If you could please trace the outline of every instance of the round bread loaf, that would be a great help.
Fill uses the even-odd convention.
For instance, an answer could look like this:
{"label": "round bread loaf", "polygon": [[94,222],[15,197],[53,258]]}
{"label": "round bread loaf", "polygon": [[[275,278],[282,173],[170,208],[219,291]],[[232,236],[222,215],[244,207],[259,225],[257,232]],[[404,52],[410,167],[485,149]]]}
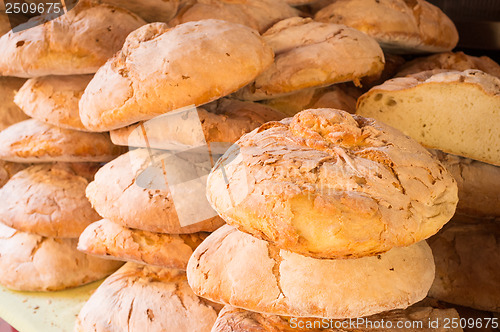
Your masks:
{"label": "round bread loaf", "polygon": [[[168,157],[164,152],[145,149],[138,149],[130,151],[107,164],[100,169],[95,176],[95,180],[89,184],[86,190],[86,194],[92,205],[102,217],[127,227],[153,232],[173,234],[185,234],[205,231],[211,232],[225,223],[215,212],[208,219],[192,224],[182,226],[180,221],[171,191],[165,183],[164,173],[161,173],[160,183],[155,179],[138,180],[148,167],[155,165],[154,160],[161,160]],[[185,174],[176,174],[171,176],[181,178],[191,178],[206,165],[198,165],[187,161],[181,166],[185,166]],[[191,195],[186,195],[183,202],[196,216],[202,202],[193,202]],[[194,187],[194,183],[189,185]]]}
{"label": "round bread loaf", "polygon": [[14,103],[16,91],[20,89],[23,85],[25,81],[24,79],[15,78],[11,77],[0,77],[0,131],[1,131],[13,124],[30,118]]}
{"label": "round bread loaf", "polygon": [[78,238],[81,232],[91,223],[100,219],[99,215],[94,211],[85,196],[85,189],[91,179],[92,175],[97,171],[98,165],[84,165],[78,167],[87,167],[86,172],[81,172],[77,169],[73,169],[71,164],[59,164],[45,164],[32,166],[18,172],[0,189],[0,221],[9,226],[21,231],[36,234],[47,237],[70,238]]}
{"label": "round bread loaf", "polygon": [[461,72],[453,71],[436,73],[431,71],[412,76],[392,79],[379,86],[373,88],[358,99],[356,114],[364,116],[374,118],[394,127],[418,141],[426,147],[500,166],[500,139],[498,135],[498,123],[500,123],[500,79],[478,70],[468,70]]}
{"label": "round bread loaf", "polygon": [[67,76],[48,76],[29,79],[21,88],[15,97],[14,101],[26,114],[40,121],[60,127],[69,129],[80,130],[85,130],[79,115],[79,101],[86,87],[92,78],[92,75],[69,75]]}
{"label": "round bread loaf", "polygon": [[319,21],[346,25],[359,30],[376,39],[384,50],[393,53],[410,53],[442,52],[449,51],[457,45],[458,39],[458,33],[452,21],[436,6],[424,0],[378,0],[374,1],[358,0],[336,0],[316,13],[315,19]]}
{"label": "round bread loaf", "polygon": [[52,75],[94,74],[113,54],[121,48],[128,34],[146,23],[136,15],[124,9],[104,4],[98,4],[91,0],[80,0],[77,5],[65,14],[51,20],[38,15],[17,28],[22,30],[15,32],[11,31],[0,38],[0,47],[2,54],[0,61],[0,76],[32,77]]}
{"label": "round bread loaf", "polygon": [[380,73],[384,67],[384,54],[374,39],[359,31],[342,25],[316,22],[309,18],[294,17],[278,22],[263,34],[263,38],[276,54],[275,62],[265,71],[257,77],[255,81],[236,93],[236,97],[247,100],[260,100],[272,98],[306,88],[329,85],[335,83],[350,81],[357,83],[363,77]]}
{"label": "round bread loaf", "polygon": [[103,2],[115,6],[124,8],[138,15],[149,22],[167,22],[174,17],[177,12],[181,0],[129,0],[125,1],[119,0],[100,0]]}
{"label": "round bread loaf", "polygon": [[75,287],[101,279],[107,276],[117,269],[123,263],[97,258],[81,253],[76,248],[78,239],[60,239],[43,237],[33,234],[17,231],[0,223],[0,271],[0,284],[10,289],[22,291],[52,291]]}
{"label": "round bread loaf", "polygon": [[280,249],[267,242],[239,231],[226,224],[208,237],[193,253],[187,267],[188,281],[194,292],[198,295],[216,302],[227,304],[252,311],[280,315],[300,317],[313,317],[339,319],[361,317],[389,310],[405,308],[425,297],[434,279],[434,264],[431,250],[424,240],[409,247],[395,248],[381,255],[354,259],[327,260],[307,257]]}
{"label": "round bread loaf", "polygon": [[60,128],[52,125],[46,124],[35,119],[30,119],[14,124],[0,132],[0,159],[16,162],[105,162],[114,158],[122,152],[123,148],[114,145],[111,141],[108,133],[90,133]]}
{"label": "round bread loaf", "polygon": [[96,222],[87,227],[80,236],[78,244],[78,250],[89,254],[117,260],[130,261],[138,263],[185,270],[189,259],[194,250],[206,237],[208,233],[183,234],[179,235],[156,233],[131,229],[105,219]]}
{"label": "round bread loaf", "polygon": [[189,287],[184,272],[172,269],[163,269],[156,267],[127,263],[122,268],[106,279],[85,304],[78,315],[75,328],[75,332],[93,331],[97,332],[118,331],[146,331],[153,332],[176,331],[210,332],[217,316],[217,310],[209,302],[197,297]]}
{"label": "round bread loaf", "polygon": [[155,23],[144,26],[129,35],[122,50],[101,67],[88,86],[80,102],[80,115],[83,123],[89,130],[102,131],[115,129],[184,107],[192,105],[198,106],[220,98],[237,90],[250,82],[273,62],[273,53],[257,32],[252,29],[242,25],[219,20],[204,20],[196,22],[188,22],[169,29],[166,24]]}
{"label": "round bread loaf", "polygon": [[316,258],[344,258],[374,255],[387,251],[394,247],[407,246],[433,235],[453,216],[457,202],[457,187],[453,178],[435,158],[415,141],[383,123],[333,109],[304,110],[291,118],[268,123],[244,136],[219,160],[208,178],[207,187],[208,200],[225,221],[243,231],[275,244],[280,248]]}

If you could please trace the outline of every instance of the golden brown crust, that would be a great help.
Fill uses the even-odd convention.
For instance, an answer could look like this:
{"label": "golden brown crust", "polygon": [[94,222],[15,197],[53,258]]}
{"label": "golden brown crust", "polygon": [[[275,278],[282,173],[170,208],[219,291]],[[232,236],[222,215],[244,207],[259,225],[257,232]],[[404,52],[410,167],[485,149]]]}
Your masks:
{"label": "golden brown crust", "polygon": [[30,119],[15,124],[0,132],[0,159],[16,162],[105,162],[114,158],[123,152],[123,148],[114,145],[111,141],[108,133],[90,133],[61,128],[41,122],[35,119]]}
{"label": "golden brown crust", "polygon": [[144,26],[129,35],[122,50],[101,67],[88,86],[80,102],[80,115],[83,123],[89,130],[102,131],[115,129],[184,107],[192,105],[201,105],[220,98],[237,90],[250,82],[273,62],[273,52],[257,32],[245,26],[220,20],[205,20],[185,23],[170,29],[166,24],[155,23]]}
{"label": "golden brown crust", "polygon": [[208,178],[207,195],[209,201],[226,222],[257,237],[274,243],[281,248],[316,258],[339,258],[360,257],[382,253],[394,247],[406,246],[424,239],[436,233],[454,214],[458,198],[456,183],[443,166],[415,141],[383,123],[331,109],[305,110],[292,118],[266,124],[241,138],[218,162]]}
{"label": "golden brown crust", "polygon": [[13,124],[30,118],[14,103],[14,98],[17,90],[21,88],[25,81],[24,79],[9,77],[0,77],[0,131],[1,131]]}
{"label": "golden brown crust", "polygon": [[132,261],[138,263],[185,270],[190,256],[195,248],[207,237],[208,233],[183,234],[179,235],[155,233],[139,230],[135,230],[125,227],[104,219],[96,222],[87,227],[80,236],[78,244],[78,250],[90,254],[111,259],[127,261]]}
{"label": "golden brown crust", "polygon": [[365,33],[376,39],[384,50],[395,53],[442,52],[449,51],[455,47],[458,41],[458,33],[452,21],[437,7],[424,0],[379,0],[375,1],[355,0],[337,0],[316,13],[315,20],[348,25]]}
{"label": "golden brown crust", "polygon": [[300,317],[312,317],[340,319],[360,317],[394,309],[405,308],[425,297],[434,279],[434,264],[431,250],[424,240],[409,247],[395,248],[381,255],[356,259],[336,260],[316,259],[281,250],[269,243],[239,231],[226,224],[208,237],[193,253],[187,267],[188,281],[194,292],[198,295],[219,303],[227,304],[253,311],[272,314]]}

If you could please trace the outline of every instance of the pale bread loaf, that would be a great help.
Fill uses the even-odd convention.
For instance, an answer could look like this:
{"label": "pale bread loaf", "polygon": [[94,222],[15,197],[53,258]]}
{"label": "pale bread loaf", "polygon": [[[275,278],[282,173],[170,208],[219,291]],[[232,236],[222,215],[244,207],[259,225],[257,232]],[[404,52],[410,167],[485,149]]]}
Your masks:
{"label": "pale bread loaf", "polygon": [[115,6],[124,8],[138,15],[145,20],[149,22],[167,22],[175,16],[181,1],[179,0],[129,0],[125,1],[121,0],[100,0],[103,2]]}
{"label": "pale bread loaf", "polygon": [[498,123],[500,123],[500,79],[478,70],[467,70],[462,72],[453,71],[436,73],[430,72],[424,72],[417,75],[393,79],[373,88],[358,99],[356,114],[373,118],[395,127],[427,147],[500,166],[500,139],[498,135]]}
{"label": "pale bread loaf", "polygon": [[258,312],[289,316],[341,319],[365,316],[389,310],[405,308],[425,297],[434,279],[434,264],[431,250],[424,240],[409,247],[395,248],[379,256],[336,260],[316,259],[281,250],[267,242],[255,238],[226,225],[213,233],[195,250],[188,264],[187,271],[189,283],[195,293],[212,301]]}
{"label": "pale bread loaf", "polygon": [[184,107],[192,105],[198,106],[220,98],[237,90],[250,82],[273,62],[273,52],[256,31],[245,26],[220,20],[204,20],[185,23],[170,29],[166,24],[155,23],[144,26],[129,35],[122,50],[101,67],[88,86],[80,102],[80,115],[83,123],[89,130],[102,131],[115,129]]}
{"label": "pale bread loaf", "polygon": [[0,131],[3,130],[13,124],[30,118],[14,103],[15,93],[22,87],[25,81],[24,79],[15,78],[11,77],[0,77]]}
{"label": "pale bread loaf", "polygon": [[360,257],[382,253],[394,247],[407,246],[435,234],[453,215],[458,201],[456,183],[448,171],[427,151],[415,141],[383,123],[333,109],[304,110],[291,118],[266,124],[244,136],[219,160],[208,178],[207,187],[208,200],[225,221],[243,231],[273,243],[283,249],[318,258],[337,258]]}

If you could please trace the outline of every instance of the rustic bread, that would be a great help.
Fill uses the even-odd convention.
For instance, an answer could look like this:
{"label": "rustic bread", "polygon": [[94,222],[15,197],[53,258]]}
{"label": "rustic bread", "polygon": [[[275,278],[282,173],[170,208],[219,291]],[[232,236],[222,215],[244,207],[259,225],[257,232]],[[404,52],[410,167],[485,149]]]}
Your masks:
{"label": "rustic bread", "polygon": [[430,296],[443,301],[481,310],[500,312],[500,276],[498,272],[500,268],[500,228],[497,222],[491,222],[478,220],[474,223],[469,222],[463,223],[457,220],[453,220],[436,235],[428,240],[433,252],[436,266],[436,277],[429,293]]}
{"label": "rustic bread", "polygon": [[[113,144],[137,147],[148,147],[160,149],[171,149],[182,144],[187,149],[204,143],[221,142],[233,143],[244,134],[267,122],[283,119],[286,115],[267,106],[256,103],[222,98],[196,109],[196,114],[191,114],[194,118],[185,119],[187,114],[178,113],[161,116],[141,124],[136,124],[109,132]],[[203,133],[203,135],[197,135],[198,131]],[[187,111],[195,113],[195,109]]]}
{"label": "rustic bread", "polygon": [[264,100],[263,103],[272,107],[284,113],[289,116],[293,116],[302,110],[318,108],[333,108],[343,110],[353,114],[356,109],[356,103],[357,99],[362,93],[358,88],[344,84],[335,84],[330,86],[325,87],[304,89],[285,96]]}
{"label": "rustic bread", "polygon": [[452,177],[436,159],[415,141],[383,123],[333,109],[304,110],[292,118],[266,124],[244,136],[219,160],[208,178],[207,189],[208,200],[225,221],[243,231],[273,243],[283,249],[318,258],[352,258],[381,253],[394,247],[407,246],[433,235],[453,216],[457,202],[457,186]]}
{"label": "rustic bread", "polygon": [[172,26],[192,21],[197,21],[207,19],[217,19],[245,25],[262,33],[275,23],[281,20],[299,15],[299,11],[291,7],[284,0],[241,0],[237,1],[229,0],[199,0],[184,7],[170,23]]}
{"label": "rustic bread", "polygon": [[194,292],[198,295],[216,302],[258,312],[288,316],[329,318],[338,319],[361,317],[389,310],[405,308],[425,297],[434,279],[434,264],[431,250],[424,240],[408,247],[395,248],[381,255],[354,259],[327,260],[307,257],[279,249],[266,241],[257,239],[226,224],[210,235],[193,253],[187,267],[188,281]]}
{"label": "rustic bread", "polygon": [[500,123],[500,79],[477,70],[468,70],[461,72],[452,71],[434,74],[430,72],[424,72],[417,75],[393,79],[373,88],[358,99],[356,114],[377,119],[397,128],[429,148],[439,149],[445,152],[473,159],[500,166],[500,140],[498,136],[498,123]]}
{"label": "rustic bread", "polygon": [[384,327],[392,324],[392,328],[384,328],[383,331],[390,332],[403,330],[397,327],[398,323],[410,330],[412,326],[416,330],[424,332],[462,331],[461,327],[444,329],[445,324],[450,325],[451,321],[460,319],[460,317],[455,309],[438,309],[431,307],[418,307],[414,306],[410,307],[405,310],[394,310],[371,316],[349,321],[308,318],[287,317],[274,315],[263,314],[248,311],[228,306],[225,306],[220,312],[213,328],[211,332],[328,332],[356,332],[381,331],[376,326],[381,326],[384,320]]}
{"label": "rustic bread", "polygon": [[384,67],[384,55],[376,41],[362,32],[342,25],[316,22],[309,18],[294,17],[279,22],[263,34],[263,38],[273,49],[276,55],[275,63],[255,79],[255,81],[236,93],[236,97],[247,100],[263,100],[290,93],[302,89],[349,81],[359,82],[362,77],[380,73]]}
{"label": "rustic bread", "polygon": [[80,237],[78,245],[79,250],[88,254],[109,258],[117,260],[130,261],[163,267],[185,270],[189,259],[194,250],[206,237],[209,233],[200,233],[176,235],[156,233],[131,229],[104,219],[96,222],[87,227]]}
{"label": "rustic bread", "polygon": [[52,291],[79,286],[105,277],[117,269],[123,263],[109,260],[105,260],[80,253],[76,248],[77,239],[61,239],[42,237],[38,235],[17,231],[0,223],[0,271],[0,284],[8,288],[21,291]]}
{"label": "rustic bread", "polygon": [[359,30],[375,38],[384,50],[393,53],[445,52],[454,48],[458,41],[458,33],[452,21],[436,6],[424,0],[379,0],[375,1],[357,0],[337,0],[316,13],[315,20],[347,25]]}
{"label": "rustic bread", "polygon": [[[155,160],[161,160],[168,157],[164,152],[145,149],[137,149],[130,151],[107,164],[98,171],[93,182],[88,185],[86,192],[88,198],[98,213],[103,217],[126,227],[154,232],[173,234],[185,234],[206,231],[213,231],[225,223],[214,211],[207,219],[193,224],[181,225],[177,211],[180,206],[175,206],[171,191],[168,186],[156,186],[155,179],[146,181],[145,185],[137,181],[148,167],[155,164]],[[191,195],[185,195],[184,202],[192,211],[194,215],[202,214],[205,203],[208,207],[208,203],[193,201]],[[197,165],[186,164],[186,172],[191,172]],[[163,173],[161,173],[161,180],[165,181]],[[178,174],[180,179],[185,174]]]}
{"label": "rustic bread", "polygon": [[273,52],[256,31],[245,26],[220,20],[205,20],[185,23],[169,29],[166,24],[155,23],[144,26],[128,36],[123,49],[112,58],[99,70],[86,89],[80,103],[80,114],[82,121],[87,128],[94,131],[103,131],[115,129],[187,106],[204,104],[234,92],[251,81],[273,62]]}
{"label": "rustic bread", "polygon": [[435,156],[436,156],[446,169],[450,172],[457,182],[459,200],[457,208],[457,214],[483,218],[500,218],[500,167],[477,161],[470,159],[448,154],[438,150],[429,150]]}
{"label": "rustic bread", "polygon": [[130,0],[126,1],[118,0],[100,0],[103,2],[115,6],[124,8],[138,15],[145,20],[149,22],[167,22],[173,18],[177,12],[181,0]]}
{"label": "rustic bread", "polygon": [[74,332],[141,331],[155,332],[174,331],[209,332],[217,317],[217,310],[209,302],[199,298],[194,294],[187,283],[185,273],[179,270],[140,265],[133,263],[128,263],[104,281],[86,303],[81,310],[77,318]]}
{"label": "rustic bread", "polygon": [[7,162],[0,160],[0,188],[2,188],[14,174],[24,169],[29,166],[27,164],[15,163]]}
{"label": "rustic bread", "polygon": [[136,15],[124,9],[104,4],[97,4],[90,0],[81,0],[74,8],[67,13],[52,20],[39,16],[33,18],[18,27],[21,28],[25,25],[31,28],[16,32],[11,31],[0,38],[0,48],[3,52],[0,61],[0,75],[6,76],[31,77],[53,75],[94,74],[100,66],[117,51],[121,48],[127,35],[146,23]]}
{"label": "rustic bread", "polygon": [[29,79],[21,88],[16,95],[14,101],[27,115],[40,121],[64,128],[78,130],[85,130],[79,115],[79,101],[86,87],[92,78],[92,75],[70,75],[66,76],[48,76]]}
{"label": "rustic bread", "polygon": [[0,131],[3,130],[13,124],[30,118],[14,103],[14,98],[17,90],[19,90],[23,85],[25,81],[24,79],[15,78],[9,77],[0,77]]}
{"label": "rustic bread", "polygon": [[46,124],[35,119],[30,119],[14,124],[0,132],[0,159],[16,162],[104,162],[112,159],[123,152],[123,148],[114,145],[111,141],[108,133],[90,133],[60,128],[52,125]]}
{"label": "rustic bread", "polygon": [[425,71],[439,69],[462,71],[469,69],[477,69],[489,74],[500,78],[500,65],[487,56],[478,57],[467,55],[462,52],[446,52],[424,57],[420,57],[408,62],[400,68],[399,72],[394,76],[398,77],[402,77]]}
{"label": "rustic bread", "polygon": [[83,165],[89,169],[82,176],[77,169],[73,169],[71,164],[50,164],[34,165],[18,172],[0,189],[0,222],[21,231],[36,234],[47,237],[70,238],[78,238],[81,232],[91,223],[100,219],[99,215],[94,211],[85,196],[85,189],[89,182],[88,173],[92,174],[97,171],[98,165]]}

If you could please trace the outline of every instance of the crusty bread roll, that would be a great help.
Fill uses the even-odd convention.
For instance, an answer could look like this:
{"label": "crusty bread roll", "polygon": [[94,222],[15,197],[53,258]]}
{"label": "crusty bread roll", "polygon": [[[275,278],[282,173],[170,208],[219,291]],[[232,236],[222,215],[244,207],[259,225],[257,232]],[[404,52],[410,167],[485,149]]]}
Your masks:
{"label": "crusty bread roll", "polygon": [[374,314],[388,310],[405,308],[425,297],[434,279],[434,264],[431,250],[424,240],[408,247],[396,248],[377,256],[336,260],[316,259],[281,250],[269,243],[239,231],[226,224],[208,237],[193,253],[187,267],[188,281],[194,292],[198,295],[216,302],[258,312],[288,316],[330,318],[336,319],[353,318]]}
{"label": "crusty bread roll", "polygon": [[231,0],[198,0],[183,7],[170,23],[172,26],[192,21],[197,21],[207,19],[217,19],[245,25],[250,27],[262,33],[275,23],[281,20],[299,15],[299,11],[291,7],[284,0],[241,0],[237,1]]}
{"label": "crusty bread roll", "polygon": [[87,227],[80,236],[78,244],[78,250],[93,255],[117,260],[130,261],[138,263],[185,270],[189,259],[194,250],[206,237],[209,233],[201,233],[174,235],[170,234],[155,233],[131,229],[105,219],[96,222]]}
{"label": "crusty bread roll", "polygon": [[375,38],[384,50],[393,53],[442,52],[449,51],[455,47],[458,41],[458,33],[452,21],[436,6],[424,0],[379,0],[375,1],[357,0],[336,0],[316,13],[315,20],[347,25],[359,30]]}
{"label": "crusty bread roll", "polygon": [[[170,113],[141,124],[136,124],[109,132],[113,144],[138,147],[148,147],[160,149],[167,149],[182,145],[186,148],[193,147],[205,142],[224,142],[233,143],[244,134],[267,122],[283,119],[286,115],[267,106],[251,102],[246,102],[233,99],[222,98],[196,109],[197,118],[187,120],[185,114],[177,114],[172,117]],[[204,137],[198,137],[198,131],[202,132]],[[196,114],[191,114],[194,118]],[[199,128],[194,128],[195,124]]]}
{"label": "crusty bread roll", "polygon": [[[127,227],[153,232],[173,234],[185,234],[206,231],[213,231],[225,223],[214,211],[210,217],[197,223],[181,226],[178,214],[171,191],[165,183],[165,178],[161,172],[161,183],[156,183],[156,179],[148,179],[142,183],[138,180],[148,167],[154,165],[154,159],[159,161],[165,158],[171,158],[163,152],[145,149],[138,149],[130,151],[107,164],[100,169],[95,176],[95,180],[89,184],[86,190],[86,194],[92,205],[102,217]],[[198,170],[198,165],[185,162],[186,174],[178,174],[179,179],[186,176],[191,179]],[[198,215],[198,211],[203,202],[192,202],[192,196],[188,195],[184,199],[184,204],[188,205],[194,214]]]}
{"label": "crusty bread roll", "polygon": [[77,239],[60,239],[43,237],[33,234],[17,231],[0,223],[0,271],[0,284],[11,289],[23,291],[54,291],[78,286],[98,280],[107,276],[117,269],[123,263],[97,258],[81,253],[76,249]]}
{"label": "crusty bread roll", "polygon": [[21,231],[36,234],[47,237],[78,238],[81,232],[91,223],[100,219],[99,215],[94,211],[85,196],[85,189],[91,179],[85,173],[94,174],[99,166],[93,165],[82,165],[89,169],[82,174],[70,164],[50,164],[34,165],[18,172],[0,189],[0,221],[9,226]]}
{"label": "crusty bread roll", "polygon": [[15,78],[11,77],[0,77],[0,131],[3,130],[13,124],[27,119],[29,118],[14,102],[16,91],[20,89],[23,85],[25,81],[24,79]]}
{"label": "crusty bread roll", "polygon": [[278,22],[263,34],[263,38],[273,49],[276,55],[275,62],[251,83],[236,93],[236,97],[247,100],[263,100],[287,94],[302,89],[349,81],[359,82],[362,77],[380,73],[384,67],[384,54],[374,39],[359,31],[342,25],[316,22],[309,18],[294,17]]}
{"label": "crusty bread roll", "polygon": [[461,327],[444,329],[445,324],[449,326],[451,321],[459,321],[460,317],[455,309],[438,309],[431,307],[421,307],[413,306],[403,310],[394,310],[371,316],[352,320],[333,320],[314,318],[297,318],[263,314],[248,311],[224,305],[211,332],[329,332],[364,332],[381,331],[380,325],[385,332],[392,332],[405,330],[410,331],[419,331],[423,332],[462,331]]}
{"label": "crusty bread roll", "polygon": [[100,68],[86,89],[80,103],[80,114],[82,121],[87,128],[94,131],[103,131],[115,129],[187,106],[204,104],[234,92],[251,81],[273,62],[273,52],[256,31],[245,26],[220,20],[204,20],[196,22],[188,22],[169,29],[166,24],[155,23],[144,26],[128,36],[123,49]]}
{"label": "crusty bread roll", "polygon": [[[52,20],[46,20],[41,16],[35,17],[23,25],[31,28],[16,32],[11,31],[0,38],[0,48],[3,52],[0,58],[0,75],[6,76],[27,77],[54,75],[66,75],[95,73],[100,66],[117,51],[121,48],[125,39],[128,34],[146,23],[136,15],[124,9],[104,4],[97,4],[91,0],[80,0],[76,6],[67,13]],[[24,26],[20,25],[20,29]]]}
{"label": "crusty bread roll", "polygon": [[257,237],[274,243],[280,248],[316,258],[352,258],[381,253],[394,247],[407,246],[433,235],[453,216],[457,202],[457,186],[452,177],[436,159],[415,141],[383,123],[333,109],[304,110],[292,118],[266,124],[244,136],[219,160],[208,178],[207,189],[208,200],[226,222]]}
{"label": "crusty bread roll", "polygon": [[128,263],[104,281],[86,303],[79,313],[74,332],[141,331],[156,332],[175,331],[209,332],[217,317],[217,310],[209,302],[197,297],[189,287],[184,271]]}
{"label": "crusty bread roll", "polygon": [[446,52],[424,57],[420,57],[408,62],[400,68],[399,72],[394,76],[398,77],[402,77],[425,71],[439,69],[462,71],[469,69],[477,69],[500,78],[500,65],[487,56],[478,57],[467,55],[462,52]]}
{"label": "crusty bread roll", "polygon": [[453,220],[436,235],[429,239],[429,244],[432,249],[436,266],[436,277],[429,293],[430,296],[443,301],[481,310],[500,312],[500,253],[500,228],[498,222],[492,222],[477,220],[474,224],[470,221],[464,223],[457,220]]}
{"label": "crusty bread roll", "polygon": [[500,79],[477,70],[468,70],[461,72],[453,71],[434,74],[430,72],[424,72],[417,75],[393,79],[373,88],[358,99],[356,114],[377,119],[397,128],[429,148],[439,149],[445,152],[466,157],[500,166],[500,139],[498,135],[498,123],[500,123]]}
{"label": "crusty bread roll", "polygon": [[431,153],[436,156],[457,181],[459,201],[457,207],[457,214],[473,217],[490,218],[500,218],[500,167],[477,161],[470,159],[448,154],[438,150],[430,150]]}
{"label": "crusty bread roll", "polygon": [[16,162],[104,162],[112,159],[123,152],[123,148],[114,145],[111,141],[108,133],[90,133],[60,128],[52,125],[46,124],[35,119],[30,119],[14,124],[0,132],[0,159]]}
{"label": "crusty bread roll", "polygon": [[29,79],[19,90],[13,101],[27,114],[31,117],[43,122],[64,128],[78,130],[85,130],[79,115],[79,101],[86,87],[92,78],[92,75],[70,75],[66,76],[48,76]]}
{"label": "crusty bread roll", "polygon": [[177,12],[181,0],[129,0],[125,1],[121,0],[100,0],[103,2],[115,6],[124,8],[138,15],[148,22],[167,22],[174,17]]}

